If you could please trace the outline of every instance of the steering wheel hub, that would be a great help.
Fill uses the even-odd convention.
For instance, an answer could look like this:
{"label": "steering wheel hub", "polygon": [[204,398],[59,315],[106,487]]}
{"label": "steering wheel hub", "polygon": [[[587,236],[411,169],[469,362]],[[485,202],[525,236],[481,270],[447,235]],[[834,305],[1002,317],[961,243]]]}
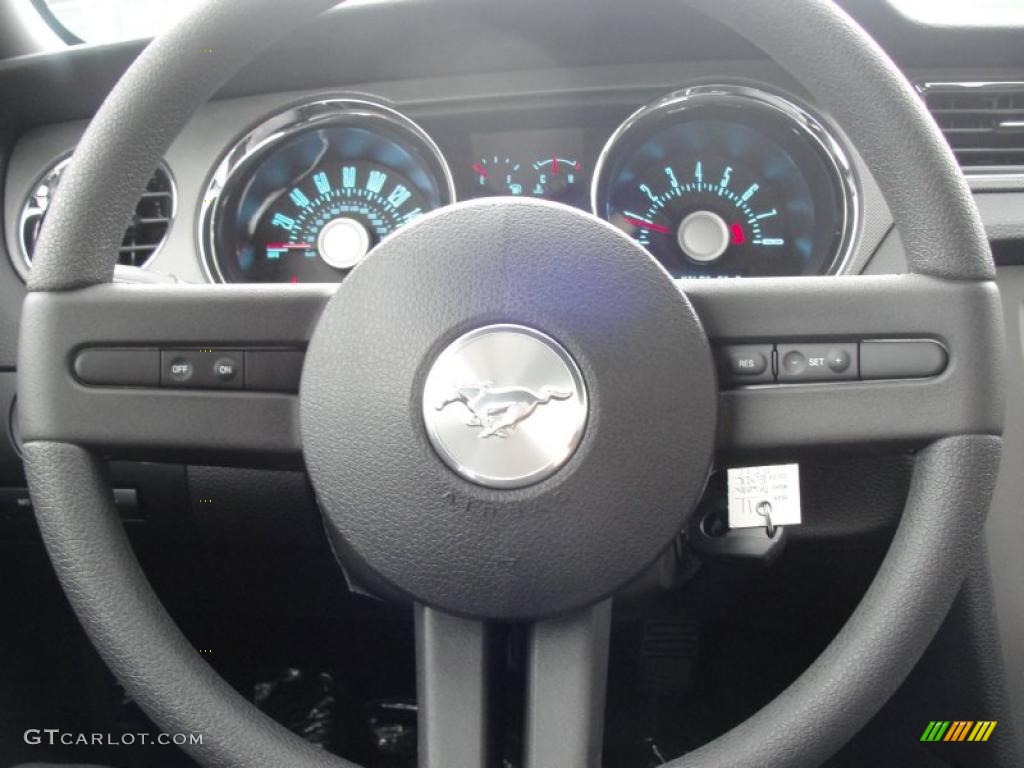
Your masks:
{"label": "steering wheel hub", "polygon": [[338,554],[355,573],[368,574],[411,598],[458,614],[496,618],[534,618],[594,603],[641,573],[683,528],[704,487],[712,459],[717,412],[717,385],[707,337],[690,303],[663,268],[637,244],[607,224],[568,207],[536,201],[493,199],[458,205],[439,211],[389,237],[351,273],[324,311],[307,353],[301,395],[303,443],[308,468]]}
{"label": "steering wheel hub", "polygon": [[452,343],[433,364],[424,386],[423,414],[431,444],[446,463],[461,476],[486,487],[511,489],[525,487],[546,479],[563,466],[577,449],[587,420],[587,397],[582,375],[576,363],[560,344],[543,333],[517,325],[493,325],[472,331]]}

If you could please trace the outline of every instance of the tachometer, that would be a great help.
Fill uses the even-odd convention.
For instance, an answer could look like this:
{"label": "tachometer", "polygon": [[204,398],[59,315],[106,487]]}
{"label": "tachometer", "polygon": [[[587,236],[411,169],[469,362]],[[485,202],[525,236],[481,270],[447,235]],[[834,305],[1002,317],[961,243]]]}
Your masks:
{"label": "tachometer", "polygon": [[202,241],[212,276],[227,282],[337,282],[381,240],[428,211],[453,201],[454,195],[450,173],[437,147],[419,127],[392,109],[360,100],[329,100],[306,105],[272,119],[237,144],[215,174],[204,204]]}
{"label": "tachometer", "polygon": [[785,99],[746,87],[700,86],[673,95],[637,112],[613,136],[600,160],[593,191],[595,212],[638,240],[677,277],[773,276],[823,274],[837,270],[851,245],[857,206],[856,191],[845,155],[820,122]]}

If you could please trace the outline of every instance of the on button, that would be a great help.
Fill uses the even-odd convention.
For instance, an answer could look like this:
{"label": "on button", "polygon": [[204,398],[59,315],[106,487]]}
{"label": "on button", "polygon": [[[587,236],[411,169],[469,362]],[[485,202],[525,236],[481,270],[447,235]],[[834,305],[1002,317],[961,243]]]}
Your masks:
{"label": "on button", "polygon": [[238,373],[238,363],[234,358],[226,357],[221,357],[213,365],[213,370],[214,374],[220,381],[229,382],[235,379]]}

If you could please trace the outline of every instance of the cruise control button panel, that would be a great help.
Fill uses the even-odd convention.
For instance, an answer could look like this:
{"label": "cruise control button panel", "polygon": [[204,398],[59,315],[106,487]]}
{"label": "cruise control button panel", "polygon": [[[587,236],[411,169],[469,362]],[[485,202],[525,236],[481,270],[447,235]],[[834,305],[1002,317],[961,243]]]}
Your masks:
{"label": "cruise control button panel", "polygon": [[259,392],[274,392],[294,394],[298,392],[305,352],[300,349],[242,349],[195,347],[155,348],[88,347],[78,351],[71,365],[74,376],[82,385],[103,387],[133,387],[210,390],[241,390]]}
{"label": "cruise control button panel", "polygon": [[813,343],[809,344],[781,344],[777,346],[779,364],[778,383],[800,383],[821,382],[858,379],[857,350],[857,343],[832,343],[826,344]]}
{"label": "cruise control button panel", "polygon": [[161,349],[161,386],[206,389],[242,389],[244,385],[244,377],[242,371],[243,352],[239,350],[231,350],[202,348],[203,349]]}
{"label": "cruise control button panel", "polygon": [[924,339],[887,339],[883,340],[846,340],[805,342],[789,341],[769,343],[721,346],[717,352],[721,380],[726,386],[737,387],[762,384],[790,385],[900,379],[927,379],[943,374],[949,363],[949,352],[940,342]]}

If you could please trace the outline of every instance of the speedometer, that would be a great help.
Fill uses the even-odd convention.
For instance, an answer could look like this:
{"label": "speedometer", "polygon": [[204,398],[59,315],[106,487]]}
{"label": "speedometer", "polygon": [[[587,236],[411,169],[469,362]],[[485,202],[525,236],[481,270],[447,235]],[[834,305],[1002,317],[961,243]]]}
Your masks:
{"label": "speedometer", "polygon": [[830,273],[839,269],[852,244],[857,210],[856,190],[845,154],[820,121],[781,97],[741,86],[697,86],[672,95],[635,113],[612,137],[599,162],[593,191],[595,212],[635,238],[676,277],[787,276]]}
{"label": "speedometer", "polygon": [[429,211],[454,201],[452,177],[438,148],[414,122],[385,106],[357,100],[340,99],[314,102],[279,115],[250,133],[230,152],[214,176],[204,202],[202,241],[211,277],[229,282],[337,282],[383,239]]}

